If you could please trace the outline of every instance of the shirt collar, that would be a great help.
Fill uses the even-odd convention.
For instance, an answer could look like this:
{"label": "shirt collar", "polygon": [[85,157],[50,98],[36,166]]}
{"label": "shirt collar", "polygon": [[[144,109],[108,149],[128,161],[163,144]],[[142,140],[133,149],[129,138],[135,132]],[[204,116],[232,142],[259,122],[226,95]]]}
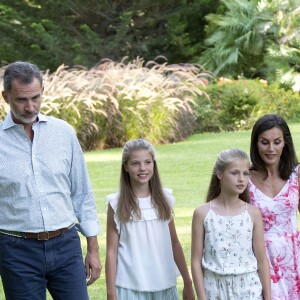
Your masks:
{"label": "shirt collar", "polygon": [[[20,125],[20,124],[15,123],[12,118],[11,116],[11,112],[10,112],[6,115],[5,120],[4,118],[2,125],[3,123],[3,130],[8,129],[15,126]],[[40,113],[38,115],[38,123],[41,122],[46,122],[48,121],[46,116]]]}

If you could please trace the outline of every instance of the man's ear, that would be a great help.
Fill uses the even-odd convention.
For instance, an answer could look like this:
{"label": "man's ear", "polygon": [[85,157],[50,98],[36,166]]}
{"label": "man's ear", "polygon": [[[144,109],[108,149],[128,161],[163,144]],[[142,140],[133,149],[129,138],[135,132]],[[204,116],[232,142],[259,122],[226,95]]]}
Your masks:
{"label": "man's ear", "polygon": [[4,99],[5,102],[8,103],[9,103],[8,95],[6,91],[2,91],[2,95]]}

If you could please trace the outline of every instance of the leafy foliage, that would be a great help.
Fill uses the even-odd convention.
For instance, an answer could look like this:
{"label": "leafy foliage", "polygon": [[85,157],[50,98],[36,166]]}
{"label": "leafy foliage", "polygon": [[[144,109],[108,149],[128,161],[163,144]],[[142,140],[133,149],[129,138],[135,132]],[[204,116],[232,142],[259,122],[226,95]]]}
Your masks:
{"label": "leafy foliage", "polygon": [[222,80],[207,87],[206,92],[209,96],[209,99],[201,97],[199,98],[198,113],[198,117],[199,131],[203,132],[208,131],[212,131],[216,132],[221,131],[236,130],[248,128],[252,125],[250,119],[255,106],[260,102],[260,98],[263,91],[263,87],[261,83],[257,81],[251,80],[227,81]]}
{"label": "leafy foliage", "polygon": [[290,90],[285,90],[277,83],[267,85],[265,81],[251,80],[237,80],[235,81],[222,78],[219,82],[208,86],[205,90],[209,98],[199,97],[198,102],[197,111],[198,131],[202,132],[213,131],[212,132],[250,129],[253,125],[257,118],[267,113],[275,113],[279,114],[288,121],[300,121],[300,107],[299,94],[295,93]]}
{"label": "leafy foliage", "polygon": [[300,120],[300,108],[299,93],[292,92],[291,90],[286,90],[281,87],[279,83],[275,83],[263,88],[262,95],[258,104],[255,108],[253,112],[253,116],[259,116],[268,113],[272,112],[280,114],[283,118],[290,121],[299,122]]}
{"label": "leafy foliage", "polygon": [[224,11],[215,14],[211,14],[206,17],[209,22],[206,31],[208,35],[205,41],[207,47],[199,61],[208,69],[219,75],[229,75],[233,77],[243,76],[247,78],[255,78],[253,77],[266,78],[272,82],[277,80],[281,81],[286,72],[292,70],[299,73],[300,53],[300,36],[297,29],[300,23],[300,10],[299,1],[291,0],[284,1],[250,0],[222,0]]}
{"label": "leafy foliage", "polygon": [[165,55],[170,63],[176,63],[184,61],[194,61],[199,55],[204,34],[204,26],[206,22],[204,17],[207,13],[215,11],[218,1],[211,5],[209,0],[169,0],[163,1],[151,0],[105,1],[92,0],[88,1],[72,0],[61,1],[57,0],[23,0],[2,0],[0,6],[0,29],[2,36],[2,42],[0,46],[0,64],[4,65],[15,60],[28,60],[37,64],[43,69],[54,71],[63,63],[68,66],[83,65],[89,68],[93,66],[104,58],[109,58],[115,61],[119,61],[125,56],[134,59],[139,56],[148,61],[159,55]]}

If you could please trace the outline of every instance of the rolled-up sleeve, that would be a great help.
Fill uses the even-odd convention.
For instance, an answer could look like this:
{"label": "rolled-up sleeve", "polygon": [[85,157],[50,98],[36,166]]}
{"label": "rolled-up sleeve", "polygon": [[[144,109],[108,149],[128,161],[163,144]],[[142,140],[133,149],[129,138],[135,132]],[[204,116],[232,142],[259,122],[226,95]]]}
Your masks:
{"label": "rolled-up sleeve", "polygon": [[86,237],[98,235],[100,232],[100,224],[97,212],[97,208],[96,203],[92,189],[92,186],[89,177],[87,168],[82,149],[75,134],[72,137],[72,161],[70,173],[69,175],[71,184],[71,197],[75,213],[78,220],[78,224],[76,224],[79,231]]}

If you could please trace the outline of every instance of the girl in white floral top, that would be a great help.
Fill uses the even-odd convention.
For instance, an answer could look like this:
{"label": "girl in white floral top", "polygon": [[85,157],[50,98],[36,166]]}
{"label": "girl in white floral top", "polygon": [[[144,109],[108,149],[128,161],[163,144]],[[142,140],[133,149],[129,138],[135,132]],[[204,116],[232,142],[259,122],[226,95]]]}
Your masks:
{"label": "girl in white floral top", "polygon": [[271,300],[270,273],[268,261],[264,245],[263,228],[262,218],[259,210],[249,203],[248,183],[250,162],[246,153],[238,149],[230,149],[221,151],[216,162],[208,191],[206,203],[197,207],[193,215],[192,232],[192,274],[197,295],[199,300],[225,300],[260,299]]}

